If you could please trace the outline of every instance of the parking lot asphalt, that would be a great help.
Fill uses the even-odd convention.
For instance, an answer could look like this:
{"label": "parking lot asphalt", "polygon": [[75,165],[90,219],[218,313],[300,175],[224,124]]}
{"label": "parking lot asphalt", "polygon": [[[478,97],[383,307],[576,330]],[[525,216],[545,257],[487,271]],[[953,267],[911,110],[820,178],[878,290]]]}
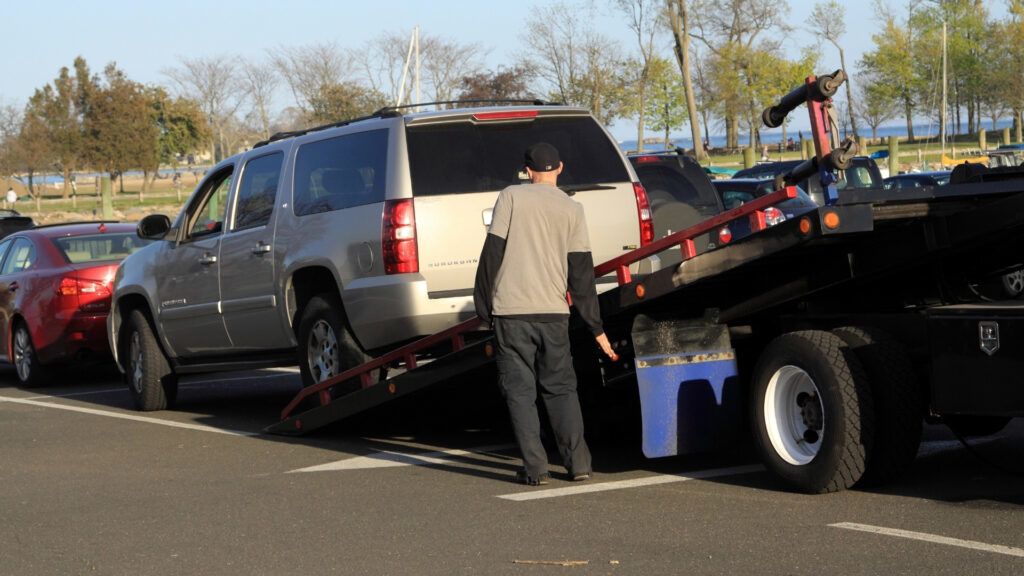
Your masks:
{"label": "parking lot asphalt", "polygon": [[194,376],[183,380],[176,409],[146,414],[134,411],[124,386],[109,372],[67,375],[45,388],[20,389],[12,372],[0,374],[0,575],[105,574],[1023,574],[1024,565],[1024,424],[1018,419],[997,436],[973,440],[966,450],[942,427],[929,425],[919,457],[906,477],[884,488],[815,496],[791,493],[744,451],[646,461],[630,436],[593,440],[595,478],[576,484],[558,476],[557,457],[552,459],[554,476],[550,485],[530,488],[508,481],[519,464],[505,417],[484,382],[471,392],[458,388],[425,393],[403,404],[297,439],[262,434],[300,386],[293,369]]}

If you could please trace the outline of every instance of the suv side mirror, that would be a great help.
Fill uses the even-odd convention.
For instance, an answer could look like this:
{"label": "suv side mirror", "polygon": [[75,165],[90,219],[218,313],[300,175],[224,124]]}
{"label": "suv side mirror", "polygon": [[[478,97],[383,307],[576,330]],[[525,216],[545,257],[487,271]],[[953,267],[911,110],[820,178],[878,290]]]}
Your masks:
{"label": "suv side mirror", "polygon": [[137,226],[136,233],[141,239],[160,240],[164,239],[171,227],[171,222],[168,216],[161,214],[155,214],[144,217]]}

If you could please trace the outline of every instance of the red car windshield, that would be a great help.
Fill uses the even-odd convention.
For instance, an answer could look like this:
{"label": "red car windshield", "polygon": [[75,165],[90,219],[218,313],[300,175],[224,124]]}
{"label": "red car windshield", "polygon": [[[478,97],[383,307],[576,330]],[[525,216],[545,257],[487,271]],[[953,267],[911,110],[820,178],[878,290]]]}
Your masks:
{"label": "red car windshield", "polygon": [[54,238],[53,242],[63,254],[71,264],[117,260],[122,259],[148,243],[150,241],[141,239],[133,232],[128,233],[103,233],[99,234]]}

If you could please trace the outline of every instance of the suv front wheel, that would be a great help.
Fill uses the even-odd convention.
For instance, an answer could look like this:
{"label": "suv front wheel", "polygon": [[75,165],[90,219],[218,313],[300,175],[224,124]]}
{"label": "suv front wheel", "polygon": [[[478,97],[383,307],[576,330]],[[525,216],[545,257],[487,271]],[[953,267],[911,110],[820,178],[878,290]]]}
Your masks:
{"label": "suv front wheel", "polygon": [[174,404],[178,390],[177,376],[171,369],[165,356],[157,341],[147,317],[141,310],[135,309],[129,315],[125,337],[125,380],[132,395],[136,408],[142,411],[151,411],[162,410]]}
{"label": "suv front wheel", "polygon": [[303,310],[299,326],[299,358],[300,370],[304,387],[324,381],[371,359],[368,355],[364,353],[351,334],[346,322],[341,302],[336,295],[325,293],[312,298]]}

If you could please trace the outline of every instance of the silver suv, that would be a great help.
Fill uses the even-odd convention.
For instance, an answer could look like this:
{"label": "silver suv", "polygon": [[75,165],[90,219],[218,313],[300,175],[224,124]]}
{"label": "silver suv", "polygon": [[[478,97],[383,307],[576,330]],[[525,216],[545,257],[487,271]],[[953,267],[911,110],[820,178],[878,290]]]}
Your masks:
{"label": "silver suv", "polygon": [[[389,108],[367,118],[275,137],[210,169],[174,222],[162,215],[147,216],[139,225],[139,236],[157,241],[124,260],[115,277],[114,303],[108,324],[111,347],[140,410],[160,410],[175,400],[177,374],[299,363],[305,386],[326,379],[366,360],[375,353],[473,317],[472,291],[476,267],[498,191],[523,179],[523,152],[530,144],[547,141],[558,148],[566,166],[559,185],[585,207],[595,261],[605,261],[650,241],[654,234],[645,192],[612,138],[585,109],[540,105],[475,108],[404,114]],[[610,277],[599,280],[599,289],[615,280]]]}

